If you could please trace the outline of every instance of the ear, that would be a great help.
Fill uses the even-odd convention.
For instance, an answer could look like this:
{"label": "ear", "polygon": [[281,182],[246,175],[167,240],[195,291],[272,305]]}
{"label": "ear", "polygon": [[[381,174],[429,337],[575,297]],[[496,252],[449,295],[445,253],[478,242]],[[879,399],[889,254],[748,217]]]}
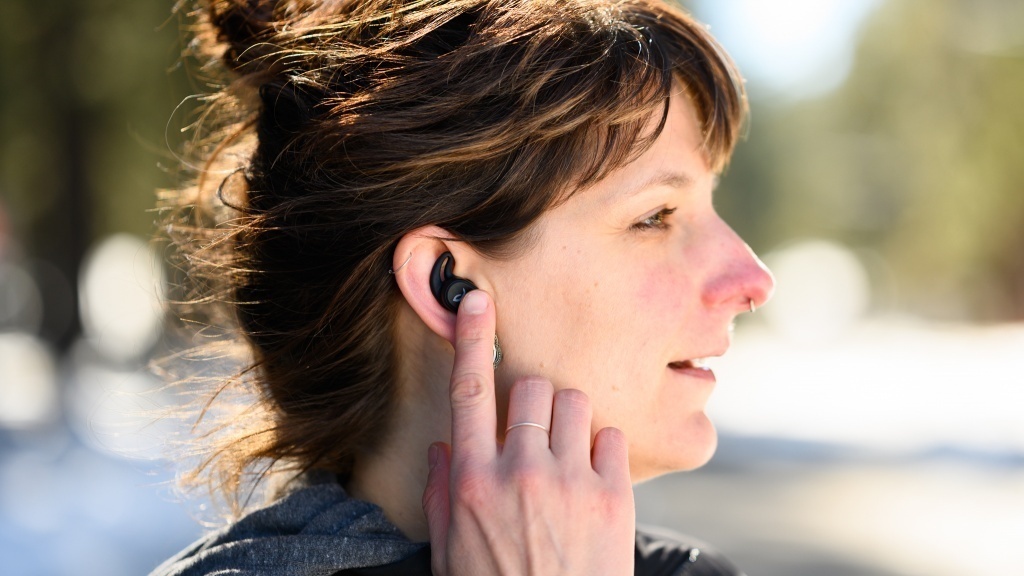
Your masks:
{"label": "ear", "polygon": [[490,292],[488,284],[482,274],[483,257],[465,243],[456,240],[445,230],[436,226],[427,226],[415,230],[402,237],[394,250],[392,268],[397,284],[405,300],[420,319],[430,330],[454,345],[455,335],[455,314],[444,308],[435,298],[430,288],[430,277],[435,261],[446,252],[451,252],[455,261],[453,271],[455,275],[472,280],[478,288]]}

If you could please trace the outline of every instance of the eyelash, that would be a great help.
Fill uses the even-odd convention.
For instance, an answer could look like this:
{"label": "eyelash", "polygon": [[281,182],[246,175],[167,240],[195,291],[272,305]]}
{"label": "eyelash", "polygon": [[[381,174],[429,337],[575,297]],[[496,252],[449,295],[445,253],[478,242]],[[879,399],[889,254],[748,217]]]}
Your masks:
{"label": "eyelash", "polygon": [[668,222],[666,221],[667,217],[674,213],[677,210],[674,208],[665,208],[652,215],[647,217],[631,226],[631,230],[640,232],[657,229],[662,230],[669,228]]}

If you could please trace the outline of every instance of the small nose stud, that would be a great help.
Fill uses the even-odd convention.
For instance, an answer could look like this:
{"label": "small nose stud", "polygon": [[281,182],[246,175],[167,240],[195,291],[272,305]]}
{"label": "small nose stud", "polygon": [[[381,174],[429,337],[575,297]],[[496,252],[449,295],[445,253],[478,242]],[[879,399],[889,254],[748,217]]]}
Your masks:
{"label": "small nose stud", "polygon": [[756,311],[756,307],[752,298],[748,299],[750,313],[754,313]]}

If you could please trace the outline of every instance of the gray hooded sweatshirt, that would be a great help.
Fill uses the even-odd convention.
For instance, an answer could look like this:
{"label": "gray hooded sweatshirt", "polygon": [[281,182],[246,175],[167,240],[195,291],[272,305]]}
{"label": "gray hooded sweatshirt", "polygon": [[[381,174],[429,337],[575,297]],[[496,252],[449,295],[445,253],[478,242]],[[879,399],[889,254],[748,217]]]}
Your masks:
{"label": "gray hooded sweatshirt", "polygon": [[[418,566],[412,570],[417,574],[429,573],[429,558],[411,558],[427,546],[427,542],[411,542],[388,520],[377,505],[349,497],[331,474],[310,474],[291,484],[290,491],[269,506],[249,514],[236,523],[201,539],[153,571],[150,576],[330,576],[344,569],[385,566],[407,558]],[[687,538],[657,530],[645,529],[636,533],[635,576],[744,576],[735,566],[715,552]],[[406,572],[391,570],[389,574]]]}
{"label": "gray hooded sweatshirt", "polygon": [[411,555],[428,544],[411,542],[386,518],[378,506],[348,496],[342,487],[329,475],[314,474],[307,477],[293,490],[267,507],[250,513],[236,523],[204,537],[158,567],[150,576],[328,576],[342,569],[389,564]]}

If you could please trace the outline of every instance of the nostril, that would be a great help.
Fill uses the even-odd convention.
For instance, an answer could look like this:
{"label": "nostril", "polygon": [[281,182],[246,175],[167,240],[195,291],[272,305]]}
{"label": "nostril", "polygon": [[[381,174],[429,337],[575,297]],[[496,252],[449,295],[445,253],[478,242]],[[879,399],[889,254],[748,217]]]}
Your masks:
{"label": "nostril", "polygon": [[704,304],[709,307],[725,307],[733,309],[735,313],[748,312],[763,306],[770,300],[775,288],[775,281],[771,273],[752,252],[748,252],[746,257],[733,260],[705,285],[702,297]]}
{"label": "nostril", "polygon": [[775,281],[773,275],[766,266],[736,232],[723,221],[719,219],[720,227],[716,229],[715,241],[711,243],[713,250],[710,262],[714,271],[705,284],[702,295],[703,304],[709,308],[720,308],[734,314],[750,311],[751,303],[755,309],[765,305],[774,291]]}

